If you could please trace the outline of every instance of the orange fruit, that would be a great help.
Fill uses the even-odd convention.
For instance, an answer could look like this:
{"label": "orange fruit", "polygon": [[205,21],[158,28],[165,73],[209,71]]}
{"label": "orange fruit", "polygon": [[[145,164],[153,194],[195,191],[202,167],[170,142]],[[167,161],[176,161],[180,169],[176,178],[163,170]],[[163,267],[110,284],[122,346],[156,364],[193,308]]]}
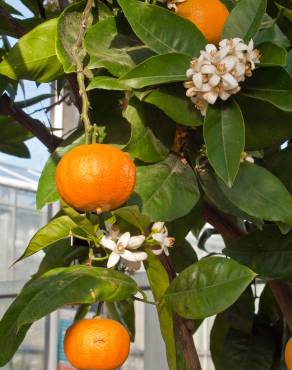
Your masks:
{"label": "orange fruit", "polygon": [[107,211],[116,208],[128,200],[134,189],[136,176],[136,169],[134,163],[126,153],[117,148],[107,144],[89,144],[79,146],[66,153],[58,164],[56,171],[56,183],[59,194],[67,204],[76,209],[83,211],[99,211],[97,212]]}
{"label": "orange fruit", "polygon": [[287,343],[286,345],[285,352],[285,359],[286,365],[288,369],[288,370],[292,370],[292,338],[290,338]]}
{"label": "orange fruit", "polygon": [[108,319],[99,318],[92,319],[85,319],[78,321],[68,328],[65,335],[64,342],[64,351],[69,362],[78,370],[113,370],[119,368],[125,361],[129,355],[130,345],[130,338],[126,329],[119,322]]}
{"label": "orange fruit", "polygon": [[223,29],[225,23],[229,14],[228,10],[222,2],[218,0],[185,0],[187,1],[177,4],[177,13],[181,16],[189,20],[195,24],[197,28],[201,31],[209,43],[219,43]]}

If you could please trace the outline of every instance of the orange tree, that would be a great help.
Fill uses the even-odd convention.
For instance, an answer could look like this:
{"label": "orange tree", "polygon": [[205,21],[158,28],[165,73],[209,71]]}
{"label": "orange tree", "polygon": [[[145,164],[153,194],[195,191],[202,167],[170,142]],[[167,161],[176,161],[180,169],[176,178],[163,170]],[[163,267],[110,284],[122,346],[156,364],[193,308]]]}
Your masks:
{"label": "orange tree", "polygon": [[[18,262],[42,250],[46,253],[38,270],[23,288],[0,322],[0,367],[9,361],[21,343],[32,323],[66,304],[80,304],[76,320],[82,319],[90,306],[98,302],[107,306],[109,315],[122,322],[134,339],[133,303],[135,299],[156,305],[170,369],[201,369],[192,334],[206,317],[217,315],[211,333],[211,354],[217,370],[237,369],[268,370],[284,369],[284,348],[292,330],[292,295],[290,285],[292,273],[292,206],[291,167],[292,107],[291,0],[227,0],[223,1],[169,0],[160,1],[118,0],[91,0],[79,2],[38,3],[23,0],[33,13],[33,18],[23,20],[16,17],[18,11],[4,2],[0,2],[0,13],[2,42],[0,72],[0,104],[1,150],[19,156],[28,156],[24,140],[36,136],[51,152],[40,179],[36,198],[38,209],[59,199],[54,176],[58,163],[58,188],[63,198],[60,210],[51,221],[35,234]],[[41,83],[54,81],[67,92],[79,110],[85,133],[80,127],[61,139],[42,123],[26,114],[21,103],[14,102],[14,93],[23,78]],[[222,234],[225,245],[223,251],[199,259],[185,237],[190,231],[199,236],[199,247],[205,250],[205,242],[214,233]],[[91,154],[100,143],[124,156],[131,171],[120,171],[122,166],[115,156],[105,155],[101,165],[98,158],[86,159],[86,166],[80,165],[81,150],[72,149],[84,144]],[[143,262],[155,302],[149,302],[131,275]],[[259,279],[266,286],[258,298],[255,279]],[[7,36],[18,38],[14,47],[10,48]],[[69,151],[70,165],[61,165]],[[286,356],[289,367],[290,354],[287,346]],[[77,195],[78,204],[71,200]]]}

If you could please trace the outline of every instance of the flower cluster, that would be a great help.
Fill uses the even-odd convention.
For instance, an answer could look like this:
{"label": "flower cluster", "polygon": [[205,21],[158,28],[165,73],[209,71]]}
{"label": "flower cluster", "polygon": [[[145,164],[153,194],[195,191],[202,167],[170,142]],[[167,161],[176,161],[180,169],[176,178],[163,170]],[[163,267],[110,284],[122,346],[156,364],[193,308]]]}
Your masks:
{"label": "flower cluster", "polygon": [[155,222],[152,227],[151,232],[146,241],[145,235],[132,236],[127,232],[121,234],[117,226],[107,223],[105,224],[106,228],[105,235],[102,236],[101,241],[102,246],[111,251],[106,267],[111,268],[115,266],[119,263],[129,272],[134,272],[140,269],[141,265],[141,262],[147,259],[147,252],[137,250],[143,245],[145,241],[149,243],[149,245],[157,245],[160,247],[152,250],[154,254],[159,255],[164,253],[169,256],[168,248],[172,247],[174,243],[174,238],[168,237],[168,231],[163,222]]}
{"label": "flower cluster", "polygon": [[259,51],[254,48],[254,44],[252,39],[247,45],[241,38],[234,38],[232,39],[225,39],[220,42],[218,48],[213,44],[208,44],[204,50],[202,50],[199,57],[192,60],[189,68],[186,73],[188,80],[183,84],[187,90],[186,95],[191,98],[197,109],[201,111],[202,115],[206,114],[207,107],[208,103],[213,104],[217,101],[218,97],[225,101],[232,95],[237,93],[240,89],[239,83],[245,80],[245,77],[250,77],[257,63],[259,63],[260,55]]}
{"label": "flower cluster", "polygon": [[179,3],[185,2],[187,0],[158,0],[161,2],[166,4],[168,8],[168,9],[176,11],[177,9],[176,4]]}

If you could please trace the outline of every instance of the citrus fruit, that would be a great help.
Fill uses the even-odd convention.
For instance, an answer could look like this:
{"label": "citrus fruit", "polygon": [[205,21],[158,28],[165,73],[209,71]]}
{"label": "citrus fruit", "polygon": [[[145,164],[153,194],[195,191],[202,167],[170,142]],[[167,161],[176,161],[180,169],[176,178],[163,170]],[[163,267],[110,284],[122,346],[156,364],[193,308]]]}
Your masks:
{"label": "citrus fruit", "polygon": [[286,345],[285,352],[285,360],[288,370],[292,370],[292,338],[290,338],[287,343]]}
{"label": "citrus fruit", "polygon": [[56,171],[56,183],[59,194],[67,204],[76,209],[83,211],[107,211],[116,208],[128,200],[135,186],[136,172],[135,166],[128,154],[113,146],[106,144],[85,144],[77,147],[66,153],[58,164]]}
{"label": "citrus fruit", "polygon": [[187,0],[177,5],[177,13],[181,16],[189,20],[195,24],[197,28],[201,31],[209,43],[218,43],[220,40],[224,25],[229,14],[228,10],[222,2],[218,0]]}
{"label": "citrus fruit", "polygon": [[69,362],[78,370],[113,370],[118,368],[124,363],[128,356],[130,348],[130,338],[128,332],[121,324],[114,320],[99,318],[93,319],[85,319],[78,321],[68,328],[65,335],[64,342],[64,351]]}

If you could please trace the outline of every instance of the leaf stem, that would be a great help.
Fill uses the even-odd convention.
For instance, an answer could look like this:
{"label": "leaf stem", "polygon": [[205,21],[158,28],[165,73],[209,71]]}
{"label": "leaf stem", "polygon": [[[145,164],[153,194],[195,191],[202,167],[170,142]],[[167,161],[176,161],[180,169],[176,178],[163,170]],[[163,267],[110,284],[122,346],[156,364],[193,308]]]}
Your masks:
{"label": "leaf stem", "polygon": [[84,124],[85,134],[85,143],[88,144],[89,142],[89,138],[92,127],[91,122],[89,117],[89,113],[90,105],[88,96],[86,90],[84,69],[80,54],[82,50],[83,41],[88,25],[88,21],[92,7],[94,6],[94,0],[88,0],[86,6],[82,15],[81,20],[80,28],[76,43],[72,49],[72,54],[76,65],[77,79],[78,84],[79,88],[79,92],[82,102],[81,118]]}

